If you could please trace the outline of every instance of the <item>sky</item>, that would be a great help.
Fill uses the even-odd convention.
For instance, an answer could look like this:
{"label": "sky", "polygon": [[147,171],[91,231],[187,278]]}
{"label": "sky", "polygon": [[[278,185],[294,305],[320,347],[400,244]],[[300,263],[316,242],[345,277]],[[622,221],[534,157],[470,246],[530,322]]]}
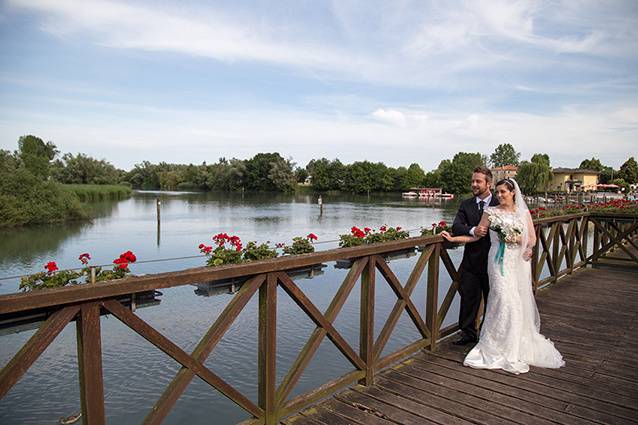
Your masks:
{"label": "sky", "polygon": [[60,152],[84,153],[128,170],[141,161],[180,163],[216,162],[220,157],[247,159],[260,152],[277,152],[304,167],[312,158],[338,158],[345,163],[361,160],[381,161],[393,167],[416,162],[428,171],[460,151],[491,154],[500,143],[511,143],[527,160],[535,153],[548,153],[555,167],[577,167],[583,159],[594,156],[617,169],[629,156],[638,156],[638,1],[480,1],[337,0],[207,1],[6,0],[0,2],[0,149],[16,150],[18,137],[29,133],[56,144]]}

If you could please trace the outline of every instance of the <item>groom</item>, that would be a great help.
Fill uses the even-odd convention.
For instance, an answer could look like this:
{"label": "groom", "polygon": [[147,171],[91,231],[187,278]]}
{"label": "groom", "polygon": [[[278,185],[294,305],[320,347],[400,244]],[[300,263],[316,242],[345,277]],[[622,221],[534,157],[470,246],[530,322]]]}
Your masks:
{"label": "groom", "polygon": [[491,191],[492,173],[488,168],[481,166],[473,170],[471,186],[473,197],[462,202],[453,223],[452,229],[453,235],[461,235],[482,236],[479,240],[465,245],[464,253],[459,272],[460,276],[459,289],[461,300],[459,319],[459,327],[461,331],[461,338],[453,343],[459,346],[477,342],[478,338],[475,323],[482,297],[486,302],[489,289],[489,283],[487,269],[487,259],[490,247],[490,240],[487,227],[478,225],[484,210],[487,206],[494,206],[500,204]]}

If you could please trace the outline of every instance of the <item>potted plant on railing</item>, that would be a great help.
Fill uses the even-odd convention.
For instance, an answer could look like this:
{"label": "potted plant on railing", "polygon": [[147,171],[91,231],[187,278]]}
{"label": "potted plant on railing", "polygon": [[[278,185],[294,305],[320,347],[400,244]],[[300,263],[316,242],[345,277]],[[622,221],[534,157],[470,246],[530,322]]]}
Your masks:
{"label": "potted plant on railing", "polygon": [[[74,285],[111,281],[126,278],[131,272],[129,265],[136,262],[137,258],[133,252],[128,250],[113,260],[113,269],[105,270],[100,266],[90,266],[91,254],[82,252],[78,258],[84,267],[78,270],[59,270],[56,261],[49,261],[44,267],[47,272],[39,272],[22,278],[19,287],[23,292],[49,288],[55,288]],[[160,300],[155,297],[163,294],[159,291],[151,290],[118,297],[119,302],[134,309],[140,307],[159,304]],[[45,318],[46,313],[33,316],[33,323]]]}
{"label": "potted plant on railing", "polygon": [[[216,247],[202,243],[198,247],[201,253],[207,257],[206,265],[210,267],[214,267],[233,264],[239,264],[244,262],[243,251],[243,246],[241,240],[238,236],[225,233],[217,233],[212,239]],[[221,279],[212,281],[192,284],[197,287],[195,294],[208,296],[217,294],[222,292],[227,293],[234,293],[241,284],[247,280],[249,276],[244,277]],[[251,251],[256,255],[258,250],[255,245]]]}
{"label": "potted plant on railing", "polygon": [[[409,233],[399,226],[395,227],[390,227],[386,225],[382,225],[377,232],[373,229],[366,235],[366,243],[372,243],[392,241],[406,239],[409,237]],[[415,255],[415,250],[413,246],[399,251],[395,251],[384,255],[384,258],[389,261],[400,258],[406,258]]]}
{"label": "potted plant on railing", "polygon": [[[377,231],[369,227],[362,229],[353,225],[349,234],[343,234],[339,236],[339,246],[343,248],[384,242],[396,240],[405,239],[409,237],[409,233],[399,226],[395,227],[389,227],[386,224]],[[408,248],[403,250],[390,253],[383,256],[389,260],[395,258],[404,258],[414,252],[414,248]],[[352,264],[352,260],[346,259],[341,260],[336,260],[335,268],[349,268]]]}
{"label": "potted plant on railing", "polygon": [[[318,238],[313,232],[304,237],[293,237],[291,245],[286,245],[283,243],[277,244],[277,247],[282,249],[284,255],[288,256],[291,255],[301,255],[315,252],[315,248],[313,244]],[[296,269],[287,270],[286,273],[290,276],[305,278],[310,278],[323,273],[322,269],[327,265],[319,263],[316,264]]]}
{"label": "potted plant on railing", "polygon": [[[428,236],[440,234],[441,232],[446,231],[452,234],[451,228],[446,221],[442,220],[437,223],[432,223],[431,228],[421,228],[421,236]],[[450,242],[446,240],[442,242],[444,249],[454,249],[460,246],[460,244]],[[419,247],[420,251],[424,247]]]}

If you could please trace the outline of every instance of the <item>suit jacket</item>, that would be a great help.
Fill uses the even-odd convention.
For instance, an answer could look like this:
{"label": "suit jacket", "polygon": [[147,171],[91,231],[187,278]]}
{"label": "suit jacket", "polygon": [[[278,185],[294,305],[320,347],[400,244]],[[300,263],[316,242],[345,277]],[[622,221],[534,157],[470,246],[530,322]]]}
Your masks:
{"label": "suit jacket", "polygon": [[[487,273],[487,259],[491,243],[489,234],[475,242],[469,243],[465,245],[464,253],[461,268],[477,274]],[[470,235],[471,228],[479,224],[481,217],[478,206],[476,202],[476,197],[471,198],[463,201],[460,205],[452,226],[452,233],[455,235]],[[499,202],[493,194],[489,206],[498,206]]]}

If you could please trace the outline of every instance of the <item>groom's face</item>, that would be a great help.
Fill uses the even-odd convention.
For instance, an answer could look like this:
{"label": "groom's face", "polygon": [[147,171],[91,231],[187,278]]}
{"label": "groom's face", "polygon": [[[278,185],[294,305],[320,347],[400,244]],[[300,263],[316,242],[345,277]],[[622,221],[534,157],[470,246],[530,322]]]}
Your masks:
{"label": "groom's face", "polygon": [[472,176],[472,181],[471,185],[472,191],[475,196],[479,196],[484,194],[488,192],[490,187],[489,183],[486,176],[484,174],[475,172]]}

